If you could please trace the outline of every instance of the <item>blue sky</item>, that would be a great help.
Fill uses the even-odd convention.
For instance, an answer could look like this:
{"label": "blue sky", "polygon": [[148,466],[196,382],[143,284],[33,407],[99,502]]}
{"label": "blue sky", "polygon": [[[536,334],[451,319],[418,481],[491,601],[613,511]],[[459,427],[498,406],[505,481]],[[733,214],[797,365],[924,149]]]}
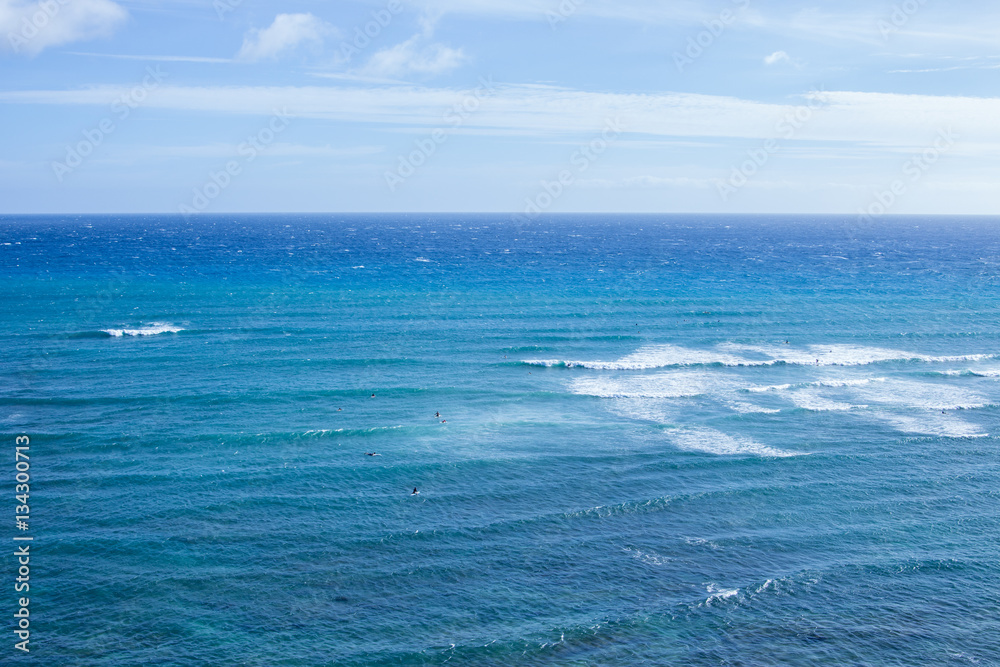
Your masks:
{"label": "blue sky", "polygon": [[995,3],[927,0],[799,3],[776,0],[415,0],[270,2],[265,0],[0,0],[0,105],[4,118],[0,173],[0,212],[489,211],[755,212],[996,214],[1000,201],[1000,50],[997,38],[1000,9]]}

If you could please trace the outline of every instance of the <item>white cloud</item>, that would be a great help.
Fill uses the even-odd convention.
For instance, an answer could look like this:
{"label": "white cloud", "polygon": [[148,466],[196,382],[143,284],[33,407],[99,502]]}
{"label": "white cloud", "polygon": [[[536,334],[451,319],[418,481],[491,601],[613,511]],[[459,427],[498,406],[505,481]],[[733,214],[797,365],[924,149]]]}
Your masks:
{"label": "white cloud", "polygon": [[764,58],[764,63],[769,66],[774,65],[780,62],[790,62],[790,58],[785,51],[777,51]]}
{"label": "white cloud", "polygon": [[321,46],[325,36],[334,32],[333,28],[310,13],[304,14],[278,14],[270,27],[262,29],[252,29],[246,34],[242,47],[237,55],[238,60],[254,62],[269,59],[275,59],[303,45]]}
{"label": "white cloud", "polygon": [[111,0],[50,0],[46,2],[24,2],[20,0],[0,0],[0,38],[2,42],[1,50],[33,56],[50,47],[73,42],[108,36],[125,21],[128,15],[125,9]]}
{"label": "white cloud", "polygon": [[409,74],[434,75],[445,73],[459,67],[467,59],[462,49],[455,49],[439,43],[429,43],[433,36],[434,28],[434,20],[424,17],[421,21],[422,31],[400,44],[376,52],[361,71],[364,76],[387,78],[402,77]]}
{"label": "white cloud", "polygon": [[460,66],[466,59],[464,52],[460,49],[454,49],[441,44],[432,44],[425,46],[420,46],[422,35],[418,35],[402,43],[375,53],[363,69],[363,73],[370,76],[385,77],[397,77],[413,74],[435,75],[450,71]]}

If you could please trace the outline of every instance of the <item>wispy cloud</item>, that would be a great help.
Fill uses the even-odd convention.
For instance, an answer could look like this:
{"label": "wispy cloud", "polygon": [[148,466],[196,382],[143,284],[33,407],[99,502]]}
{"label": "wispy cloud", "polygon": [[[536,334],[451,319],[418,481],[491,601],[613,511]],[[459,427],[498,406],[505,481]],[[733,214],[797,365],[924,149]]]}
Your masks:
{"label": "wispy cloud", "polygon": [[462,49],[452,48],[440,43],[431,43],[434,31],[434,21],[425,18],[421,21],[422,31],[400,44],[376,52],[362,69],[361,74],[372,77],[391,78],[404,77],[411,74],[426,75],[439,75],[455,69],[465,63],[466,57]]}
{"label": "wispy cloud", "polygon": [[705,178],[693,178],[684,176],[676,177],[670,177],[648,175],[632,176],[617,179],[580,179],[575,185],[582,187],[609,189],[663,189],[680,187],[685,188],[712,188],[715,184],[715,179]]}
{"label": "wispy cloud", "polygon": [[205,57],[197,56],[163,55],[108,54],[101,53],[81,52],[68,51],[67,54],[80,56],[117,59],[162,62],[182,62],[205,63],[228,64],[236,62],[234,59],[228,58]]}
{"label": "wispy cloud", "polygon": [[0,49],[12,52],[34,56],[49,47],[108,36],[124,23],[128,15],[125,9],[111,0],[73,0],[69,2],[24,2],[20,0],[0,0]]}
{"label": "wispy cloud", "polygon": [[[466,126],[490,131],[552,136],[591,133],[609,118],[621,118],[632,135],[684,137],[773,138],[780,135],[781,119],[793,118],[803,103],[768,103],[725,96],[672,93],[643,95],[591,92],[546,86],[521,84],[501,87],[487,106],[470,118]],[[270,114],[274,108],[287,108],[299,117],[422,128],[442,124],[442,113],[469,94],[463,90],[409,86],[369,88],[333,86],[279,87],[224,86],[218,87],[163,86],[145,105],[161,108],[229,114]],[[985,98],[890,94],[844,91],[823,93],[824,111],[795,133],[795,141],[861,142],[873,150],[923,147],[940,129],[952,127],[961,139],[954,152],[962,152],[964,143],[996,146],[1000,139],[1000,128],[994,120],[1000,116],[1000,98]],[[45,90],[1,92],[0,103],[80,105],[101,105],[128,91],[125,87],[103,86],[79,90]]]}
{"label": "wispy cloud", "polygon": [[[152,157],[167,158],[223,158],[236,156],[238,149],[238,144],[213,143],[202,145],[175,146],[149,145],[132,145],[111,151],[116,154],[122,154],[134,157],[141,156],[144,160]],[[352,146],[348,147],[316,146],[278,142],[268,145],[267,157],[286,157],[290,156],[332,158],[350,158],[378,154],[384,151],[384,147],[374,146]]]}
{"label": "wispy cloud", "polygon": [[[574,16],[586,16],[649,23],[660,23],[702,20],[717,10],[706,10],[703,3],[696,0],[674,0],[668,3],[645,0],[575,0]],[[519,20],[534,20],[545,22],[547,13],[559,10],[560,2],[574,0],[411,0],[412,4],[429,14],[440,15],[451,13],[455,14],[478,15]]]}
{"label": "wispy cloud", "polygon": [[274,21],[269,27],[262,29],[252,29],[246,34],[242,47],[236,56],[237,60],[252,62],[277,58],[294,51],[304,44],[319,48],[323,43],[325,36],[335,33],[335,29],[310,13],[303,14],[280,14],[275,17]]}
{"label": "wispy cloud", "polygon": [[772,66],[781,62],[790,62],[791,60],[788,54],[784,51],[777,51],[764,58],[764,63],[769,66]]}

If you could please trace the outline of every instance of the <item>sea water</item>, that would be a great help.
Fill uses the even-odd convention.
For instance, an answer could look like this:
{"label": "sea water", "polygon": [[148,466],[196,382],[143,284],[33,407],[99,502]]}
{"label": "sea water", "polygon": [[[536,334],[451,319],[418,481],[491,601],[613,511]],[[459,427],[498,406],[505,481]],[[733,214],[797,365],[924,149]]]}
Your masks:
{"label": "sea water", "polygon": [[[912,218],[862,222],[852,217],[554,216],[527,221],[487,215],[227,216],[208,217],[92,216],[0,217],[0,393],[8,547],[14,543],[14,437],[31,437],[31,659],[47,665],[835,665],[998,664],[1000,660],[1000,291],[1000,219]],[[5,582],[16,576],[13,555],[1,559]],[[15,609],[11,583],[2,608]]]}

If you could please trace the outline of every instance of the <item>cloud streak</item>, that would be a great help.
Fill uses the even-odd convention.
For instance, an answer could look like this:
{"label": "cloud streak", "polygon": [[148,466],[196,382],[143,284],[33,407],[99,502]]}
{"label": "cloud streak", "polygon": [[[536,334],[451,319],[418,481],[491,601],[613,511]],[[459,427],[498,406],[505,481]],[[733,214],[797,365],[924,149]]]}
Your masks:
{"label": "cloud streak", "polygon": [[[804,107],[803,103],[768,103],[725,96],[675,93],[663,94],[628,94],[589,92],[548,86],[522,84],[501,87],[485,108],[469,121],[469,127],[487,132],[555,137],[592,132],[610,118],[622,117],[630,134],[655,136],[765,139],[777,136],[780,123]],[[340,86],[274,87],[231,86],[217,87],[163,86],[146,105],[179,111],[227,114],[269,114],[274,108],[289,107],[299,117],[399,126],[422,127],[441,124],[442,113],[469,93],[454,89],[402,86],[364,88]],[[858,142],[888,149],[924,146],[928,136],[945,127],[953,127],[961,138],[991,146],[1000,143],[1000,129],[994,119],[1000,116],[1000,98],[948,97],[840,91],[823,93],[824,111],[794,135],[794,141]],[[102,86],[81,90],[31,90],[0,93],[0,101],[8,104],[103,105],[125,90],[115,86]]]}

